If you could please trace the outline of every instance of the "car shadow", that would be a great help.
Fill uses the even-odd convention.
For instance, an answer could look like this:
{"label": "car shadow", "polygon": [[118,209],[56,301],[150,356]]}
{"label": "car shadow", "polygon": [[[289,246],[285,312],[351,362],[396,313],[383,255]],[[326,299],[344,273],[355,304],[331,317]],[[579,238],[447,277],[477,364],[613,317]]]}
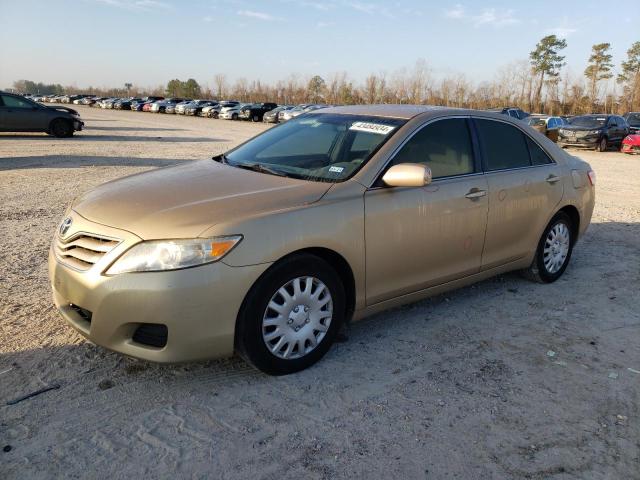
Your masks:
{"label": "car shadow", "polygon": [[156,142],[179,143],[195,143],[218,142],[226,142],[230,140],[225,139],[206,137],[190,137],[158,136],[114,135],[90,135],[79,133],[73,137],[60,139],[44,134],[12,134],[8,135],[4,134],[0,135],[0,139],[32,141],[46,140],[47,141],[66,141],[81,142],[85,141],[96,142]]}
{"label": "car shadow", "polygon": [[0,158],[0,171],[9,170],[31,169],[52,168],[56,169],[65,168],[77,168],[91,166],[118,167],[163,167],[194,160],[140,157],[120,157],[98,156],[56,155],[45,155],[43,156],[9,157],[5,158]]}
{"label": "car shadow", "polygon": [[149,127],[129,127],[107,126],[85,126],[85,131],[91,130],[108,131],[186,131],[186,129],[176,128]]}

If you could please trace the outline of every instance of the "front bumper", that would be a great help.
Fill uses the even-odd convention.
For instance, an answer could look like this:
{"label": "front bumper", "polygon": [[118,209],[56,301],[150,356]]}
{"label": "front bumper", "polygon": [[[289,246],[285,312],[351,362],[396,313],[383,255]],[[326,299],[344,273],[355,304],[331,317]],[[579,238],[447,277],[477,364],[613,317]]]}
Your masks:
{"label": "front bumper", "polygon": [[[136,358],[163,363],[189,361],[231,356],[233,352],[236,319],[245,294],[269,265],[265,264],[242,267],[232,267],[220,262],[181,270],[162,272],[132,273],[112,276],[102,275],[105,266],[115,258],[106,258],[85,272],[77,271],[59,262],[52,248],[49,254],[49,276],[55,305],[62,317],[86,338],[103,347]],[[166,345],[158,347],[133,340],[140,327],[149,324],[166,326]],[[139,240],[126,232],[116,231],[124,240],[121,246],[105,256],[116,257]],[[74,221],[82,223],[84,232],[89,222],[74,217]],[[106,229],[106,233],[113,235],[114,229]],[[101,226],[101,233],[105,234],[105,228]]]}
{"label": "front bumper", "polygon": [[621,152],[626,153],[633,153],[640,154],[640,145],[636,145],[626,144],[623,143],[621,147]]}
{"label": "front bumper", "polygon": [[74,120],[74,130],[77,131],[82,131],[84,127],[84,122],[80,120]]}
{"label": "front bumper", "polygon": [[577,137],[569,137],[566,136],[558,138],[557,144],[562,147],[584,147],[595,148],[599,144],[600,138],[599,136]]}

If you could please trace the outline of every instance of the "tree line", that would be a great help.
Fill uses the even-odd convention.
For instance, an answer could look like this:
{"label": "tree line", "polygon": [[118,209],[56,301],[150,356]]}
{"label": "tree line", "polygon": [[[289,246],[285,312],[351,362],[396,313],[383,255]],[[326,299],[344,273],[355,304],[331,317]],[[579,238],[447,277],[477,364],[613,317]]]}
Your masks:
{"label": "tree line", "polygon": [[185,81],[177,79],[170,80],[167,85],[153,88],[140,88],[128,83],[122,88],[98,88],[90,87],[79,92],[77,87],[65,87],[22,80],[13,83],[17,91],[30,93],[83,93],[110,96],[139,95],[160,95],[176,97],[233,99],[245,102],[273,101],[282,104],[316,103],[343,104],[399,103],[412,104],[428,104],[452,107],[480,109],[501,106],[516,106],[528,111],[553,114],[622,113],[629,111],[640,111],[640,41],[632,44],[614,82],[611,46],[608,42],[593,45],[582,76],[573,76],[565,69],[566,63],[562,52],[567,46],[567,41],[554,35],[548,35],[541,39],[530,53],[528,59],[515,62],[500,68],[492,80],[474,84],[464,73],[437,79],[424,59],[418,60],[413,68],[392,72],[371,73],[361,83],[350,79],[346,72],[334,73],[326,79],[318,75],[308,77],[292,74],[288,78],[270,83],[239,78],[232,82],[222,72],[213,76],[211,85],[202,86],[193,77]]}

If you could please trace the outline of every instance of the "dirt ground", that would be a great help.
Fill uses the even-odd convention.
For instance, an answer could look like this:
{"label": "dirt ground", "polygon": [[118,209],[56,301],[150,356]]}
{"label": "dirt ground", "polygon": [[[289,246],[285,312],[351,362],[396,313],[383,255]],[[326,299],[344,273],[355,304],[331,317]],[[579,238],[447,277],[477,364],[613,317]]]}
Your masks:
{"label": "dirt ground", "polygon": [[[293,478],[640,479],[640,158],[615,153],[578,152],[598,173],[597,204],[592,225],[575,250],[568,272],[555,285],[535,285],[512,273],[455,292],[381,314],[350,326],[341,340],[317,366],[293,376],[271,378],[255,371],[238,359],[166,367],[134,361],[88,343],[61,320],[51,303],[46,264],[49,242],[67,204],[81,192],[110,179],[153,168],[211,156],[265,129],[263,125],[165,115],[79,108],[88,128],[73,139],[59,140],[41,134],[0,135],[0,449],[1,479],[52,478]],[[7,403],[44,387],[56,388],[15,404]]]}

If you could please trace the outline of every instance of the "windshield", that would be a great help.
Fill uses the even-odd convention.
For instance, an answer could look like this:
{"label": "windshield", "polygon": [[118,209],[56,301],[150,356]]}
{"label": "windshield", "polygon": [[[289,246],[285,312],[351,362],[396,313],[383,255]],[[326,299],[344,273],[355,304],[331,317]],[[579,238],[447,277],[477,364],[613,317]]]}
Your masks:
{"label": "windshield", "polygon": [[229,152],[226,156],[227,162],[233,166],[250,167],[261,166],[290,177],[315,181],[332,182],[344,181],[356,172],[407,120],[365,116],[330,114],[314,114],[299,117],[270,130]]}
{"label": "windshield", "polygon": [[606,124],[607,118],[604,116],[580,116],[571,119],[569,123],[574,126],[583,127],[594,128],[598,128],[602,127]]}
{"label": "windshield", "polygon": [[634,113],[630,114],[626,117],[627,123],[631,126],[636,127],[640,127],[640,113]]}
{"label": "windshield", "polygon": [[547,125],[545,119],[537,117],[529,117],[523,120],[529,125],[532,126],[543,126]]}

